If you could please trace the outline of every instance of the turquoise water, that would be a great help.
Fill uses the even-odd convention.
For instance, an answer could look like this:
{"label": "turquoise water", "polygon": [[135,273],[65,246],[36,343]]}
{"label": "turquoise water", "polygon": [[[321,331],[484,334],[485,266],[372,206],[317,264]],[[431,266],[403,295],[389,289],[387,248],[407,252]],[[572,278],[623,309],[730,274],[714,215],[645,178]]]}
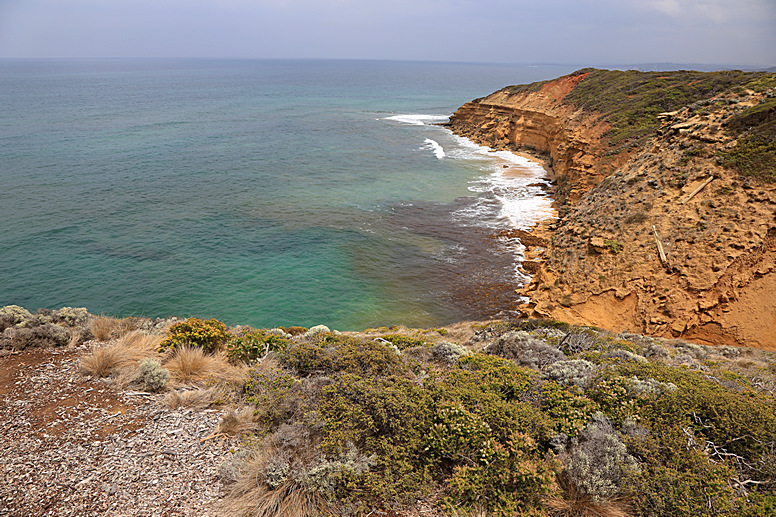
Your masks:
{"label": "turquoise water", "polygon": [[84,306],[94,313],[153,316],[198,315],[258,326],[326,324],[342,330],[397,323],[424,326],[498,314],[513,302],[503,285],[493,300],[482,294],[498,284],[521,281],[515,270],[520,244],[486,238],[495,229],[526,225],[548,213],[547,200],[535,183],[541,172],[506,155],[489,153],[435,125],[465,102],[507,85],[555,77],[571,70],[562,68],[391,62],[175,60],[0,60],[0,305],[17,304],[30,308]]}

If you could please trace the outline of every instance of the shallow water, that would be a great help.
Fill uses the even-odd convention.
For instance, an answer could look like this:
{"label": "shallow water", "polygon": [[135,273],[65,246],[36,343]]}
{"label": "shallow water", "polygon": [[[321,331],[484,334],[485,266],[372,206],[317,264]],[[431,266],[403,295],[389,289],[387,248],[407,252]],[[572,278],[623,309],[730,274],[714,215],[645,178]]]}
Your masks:
{"label": "shallow water", "polygon": [[520,245],[487,238],[497,228],[526,227],[549,214],[549,201],[535,184],[543,171],[508,153],[490,153],[438,126],[462,103],[508,85],[555,77],[571,70],[559,68],[382,62],[162,60],[12,61],[0,61],[0,86],[4,109],[0,111],[0,250],[0,305],[15,303],[32,309],[68,305],[115,315],[199,315],[258,326],[325,324],[345,330],[395,323],[428,326],[496,314],[508,308],[510,284],[521,280],[515,270]]}

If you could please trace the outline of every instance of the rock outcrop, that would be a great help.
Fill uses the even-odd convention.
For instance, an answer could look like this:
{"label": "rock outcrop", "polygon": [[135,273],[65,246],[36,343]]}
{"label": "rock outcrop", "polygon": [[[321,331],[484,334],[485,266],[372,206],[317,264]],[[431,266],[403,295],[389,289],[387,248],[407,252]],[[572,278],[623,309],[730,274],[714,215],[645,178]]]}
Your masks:
{"label": "rock outcrop", "polygon": [[[613,145],[611,117],[578,106],[569,95],[589,74],[585,72],[534,85],[508,88],[465,105],[451,118],[450,127],[454,132],[495,148],[533,153],[544,160],[554,179],[560,218],[534,230],[549,241],[547,245],[530,247],[532,281],[523,290],[532,302],[524,309],[528,314],[613,329],[688,339],[707,344],[746,345],[776,350],[776,187],[768,179],[750,177],[723,166],[725,153],[733,149],[742,133],[729,131],[730,121],[749,108],[772,118],[774,89],[729,88],[676,110],[652,115],[657,131]],[[661,260],[658,241],[666,257]]]}

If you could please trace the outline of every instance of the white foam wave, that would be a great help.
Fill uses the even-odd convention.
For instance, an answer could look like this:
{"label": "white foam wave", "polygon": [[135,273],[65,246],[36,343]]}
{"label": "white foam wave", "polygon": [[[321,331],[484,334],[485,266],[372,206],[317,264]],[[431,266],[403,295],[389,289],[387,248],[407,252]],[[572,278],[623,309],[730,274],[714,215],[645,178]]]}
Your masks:
{"label": "white foam wave", "polygon": [[546,172],[541,165],[526,158],[507,151],[493,151],[487,147],[479,145],[465,138],[453,135],[455,146],[447,150],[447,158],[474,161],[485,174],[477,179],[472,181],[468,189],[472,192],[480,194],[491,194],[500,204],[498,219],[507,222],[509,226],[521,229],[528,229],[536,223],[555,216],[551,199],[545,195],[542,185],[550,185],[545,178]]}
{"label": "white foam wave", "polygon": [[427,144],[424,148],[432,150],[436,157],[440,160],[444,159],[446,156],[444,149],[438,142],[430,138],[426,138],[425,143]]}
{"label": "white foam wave", "polygon": [[[557,216],[551,200],[542,187],[549,185],[544,168],[540,164],[507,151],[494,151],[462,137],[450,135],[454,144],[446,146],[446,154],[448,159],[468,161],[484,174],[470,182],[469,191],[477,194],[477,201],[458,210],[454,215],[458,223],[467,225],[472,223],[494,229],[507,228],[515,228],[527,230],[540,221]],[[515,258],[514,277],[518,284],[525,285],[530,278],[522,269],[521,265],[525,258],[525,247],[516,239],[500,239],[500,246],[512,253]]]}
{"label": "white foam wave", "polygon": [[477,144],[466,138],[455,135],[451,135],[456,145],[456,149],[448,154],[453,158],[468,160],[487,160],[489,163],[484,167],[494,171],[504,165],[517,166],[526,170],[536,177],[543,177],[546,172],[541,165],[527,158],[515,154],[509,151],[494,151],[487,147]]}
{"label": "white foam wave", "polygon": [[426,125],[443,123],[449,121],[449,116],[447,115],[412,114],[400,114],[383,118],[382,120],[388,120],[398,122],[405,124],[420,126]]}

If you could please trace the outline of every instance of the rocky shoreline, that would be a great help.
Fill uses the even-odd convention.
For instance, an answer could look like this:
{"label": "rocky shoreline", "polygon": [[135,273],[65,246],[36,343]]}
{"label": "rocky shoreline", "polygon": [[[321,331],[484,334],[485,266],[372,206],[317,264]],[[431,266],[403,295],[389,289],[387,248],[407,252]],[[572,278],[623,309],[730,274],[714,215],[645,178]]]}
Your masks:
{"label": "rocky shoreline", "polygon": [[[775,118],[773,74],[752,74],[706,92],[693,92],[693,102],[650,118],[655,127],[629,138],[621,137],[615,115],[585,108],[575,92],[608,71],[587,70],[545,83],[507,88],[463,106],[452,116],[449,126],[455,133],[494,148],[531,153],[544,160],[556,180],[552,194],[558,203],[560,220],[537,226],[535,232],[548,246],[528,246],[528,267],[535,278],[521,293],[531,298],[531,305],[522,309],[535,317],[551,317],[571,322],[669,337],[680,337],[707,344],[720,343],[776,349],[776,299],[768,294],[776,291],[776,228],[773,218],[776,190],[771,179],[742,174],[722,158],[761,125],[769,132]],[[604,78],[611,83],[621,79],[636,98],[647,81],[666,81],[664,88],[678,88],[715,77],[711,74],[651,73],[622,73]],[[660,257],[657,240],[665,252],[665,263]],[[740,130],[742,119],[748,120],[745,131]]]}

